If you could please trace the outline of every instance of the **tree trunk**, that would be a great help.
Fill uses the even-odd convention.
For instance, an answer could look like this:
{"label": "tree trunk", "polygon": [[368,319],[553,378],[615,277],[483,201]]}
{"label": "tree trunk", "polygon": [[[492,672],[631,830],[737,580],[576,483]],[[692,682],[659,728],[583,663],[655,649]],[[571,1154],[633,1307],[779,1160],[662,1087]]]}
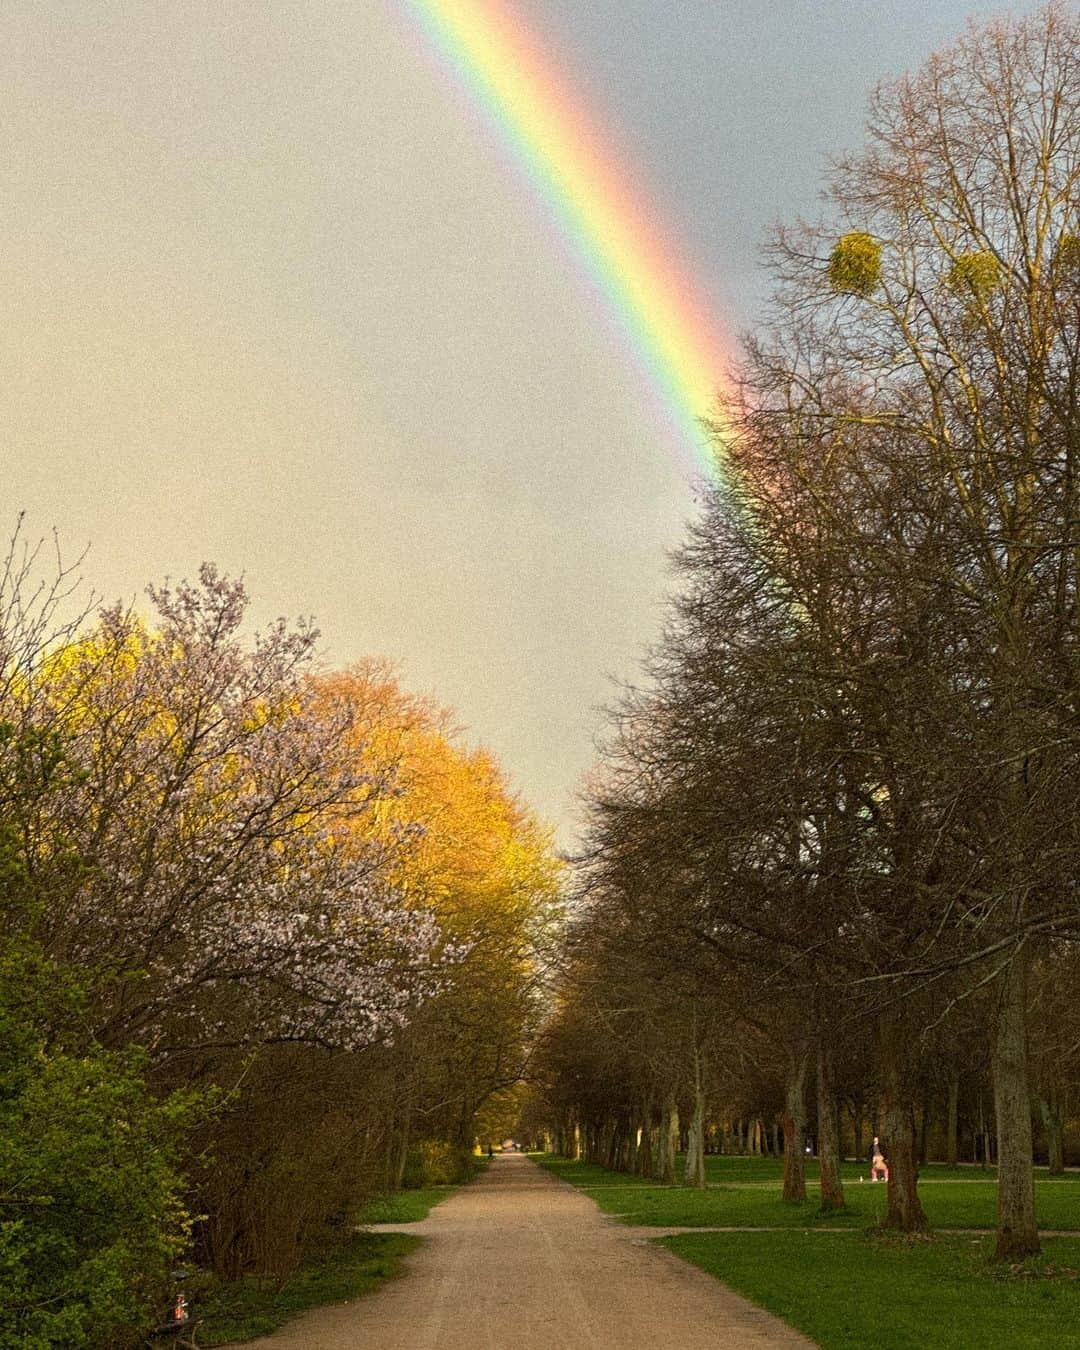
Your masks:
{"label": "tree trunk", "polygon": [[637,1175],[647,1177],[653,1175],[654,1161],[652,1142],[652,1126],[653,1107],[651,1101],[646,1101],[643,1108],[641,1140],[639,1145],[637,1159]]}
{"label": "tree trunk", "polygon": [[852,1130],[854,1158],[860,1162],[864,1156],[863,1133],[863,1111],[862,1102],[852,1105]]}
{"label": "tree trunk", "polygon": [[618,1170],[620,1147],[622,1131],[619,1121],[610,1122],[607,1133],[607,1146],[605,1152],[605,1166],[612,1171]]}
{"label": "tree trunk", "polygon": [[915,1118],[909,1059],[913,1035],[902,1013],[891,1012],[882,1015],[879,1040],[883,1095],[884,1137],[883,1147],[888,1168],[887,1211],[883,1227],[907,1233],[927,1231],[929,1225],[917,1191],[918,1176],[915,1147]]}
{"label": "tree trunk", "polygon": [[694,1106],[688,1134],[688,1147],[684,1175],[684,1184],[702,1188],[706,1186],[705,1173],[705,1099],[701,1075],[700,1059],[695,1053],[694,1068],[695,1073],[694,1090]]}
{"label": "tree trunk", "polygon": [[979,1100],[979,1123],[978,1138],[981,1142],[981,1156],[978,1160],[982,1170],[986,1170],[989,1164],[989,1134],[985,1114],[983,1094],[980,1089]]}
{"label": "tree trunk", "polygon": [[467,1095],[463,1100],[461,1116],[460,1116],[456,1133],[458,1146],[461,1152],[466,1155],[471,1153],[476,1143],[475,1120],[475,1109]]}
{"label": "tree trunk", "polygon": [[960,1085],[958,1075],[954,1074],[950,1078],[948,1088],[946,1161],[949,1166],[956,1167],[958,1163],[958,1123],[959,1093]]}
{"label": "tree trunk", "polygon": [[699,1151],[699,1143],[692,1119],[687,1138],[687,1145],[684,1164],[683,1185],[693,1185],[692,1177],[698,1166],[697,1160]]}
{"label": "tree trunk", "polygon": [[839,1130],[839,1114],[834,1085],[831,1047],[823,1036],[818,1043],[817,1069],[818,1151],[821,1185],[821,1209],[826,1210],[840,1210],[845,1206],[840,1167]]}
{"label": "tree trunk", "polygon": [[407,1163],[410,1137],[410,1130],[407,1118],[399,1131],[392,1182],[394,1190],[400,1190],[403,1185]]}
{"label": "tree trunk", "polygon": [[783,1201],[791,1203],[802,1203],[806,1198],[804,1144],[806,1121],[805,1087],[809,1056],[805,1049],[789,1058],[785,1088],[785,1105],[782,1123],[784,1134],[784,1166]]}
{"label": "tree trunk", "polygon": [[1049,1176],[1062,1176],[1065,1171],[1063,1141],[1064,1109],[1056,1089],[1051,1089],[1046,1096],[1039,1099],[1040,1110],[1047,1138]]}
{"label": "tree trunk", "polygon": [[1027,1074],[1026,1018],[1026,955],[1018,951],[1010,960],[1000,979],[992,1062],[997,1139],[998,1173],[998,1226],[996,1254],[999,1259],[1017,1261],[1040,1252],[1040,1242],[1034,1214],[1034,1204],[1031,1105]]}
{"label": "tree trunk", "polygon": [[675,1166],[679,1132],[679,1121],[677,1104],[670,1099],[665,1102],[662,1114],[658,1160],[657,1179],[665,1183],[674,1184],[676,1180]]}
{"label": "tree trunk", "polygon": [[667,1166],[668,1112],[668,1108],[665,1104],[661,1107],[660,1118],[660,1124],[656,1144],[653,1177],[660,1182],[665,1179],[665,1173]]}

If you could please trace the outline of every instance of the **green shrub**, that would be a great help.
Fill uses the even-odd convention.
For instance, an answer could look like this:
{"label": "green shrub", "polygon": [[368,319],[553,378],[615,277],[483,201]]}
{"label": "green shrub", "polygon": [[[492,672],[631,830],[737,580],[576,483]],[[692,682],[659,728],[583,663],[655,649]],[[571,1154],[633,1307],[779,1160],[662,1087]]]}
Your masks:
{"label": "green shrub", "polygon": [[0,1086],[0,1345],[36,1350],[124,1345],[157,1318],[169,1292],[169,1271],[185,1245],[187,1229],[176,1159],[195,1110],[192,1099],[178,1096],[161,1103],[147,1090],[140,1055],[112,1053],[90,1045],[76,1048],[55,1037],[80,999],[76,982],[24,940],[7,939],[0,947]]}
{"label": "green shrub", "polygon": [[839,292],[865,297],[875,290],[881,279],[881,244],[869,234],[864,232],[849,232],[842,236],[834,247],[828,266],[828,276],[833,289]]}
{"label": "green shrub", "polygon": [[15,810],[37,811],[64,770],[62,748],[55,738],[0,723],[0,1002],[0,1346],[32,1350],[106,1350],[141,1343],[141,1333],[160,1318],[171,1289],[169,1272],[186,1244],[188,1224],[181,1200],[184,1183],[177,1169],[180,1148],[194,1122],[196,1099],[186,1094],[159,1100],[146,1085],[144,1056],[138,1051],[113,1052],[96,1045],[86,1031],[89,976],[51,959],[35,936],[43,884],[57,885],[70,864],[62,838],[53,839],[49,869],[29,873],[21,849]]}
{"label": "green shrub", "polygon": [[409,1150],[402,1184],[404,1188],[413,1189],[427,1186],[459,1184],[472,1176],[471,1154],[444,1141],[432,1140],[412,1146]]}

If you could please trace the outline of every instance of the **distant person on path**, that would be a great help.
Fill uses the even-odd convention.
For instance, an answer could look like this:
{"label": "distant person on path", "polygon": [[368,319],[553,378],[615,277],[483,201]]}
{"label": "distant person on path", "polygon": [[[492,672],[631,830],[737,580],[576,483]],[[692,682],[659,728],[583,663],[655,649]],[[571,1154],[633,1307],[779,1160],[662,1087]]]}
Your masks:
{"label": "distant person on path", "polygon": [[871,1181],[875,1182],[880,1179],[888,1182],[888,1168],[886,1159],[880,1144],[878,1136],[874,1136],[870,1152],[870,1169]]}

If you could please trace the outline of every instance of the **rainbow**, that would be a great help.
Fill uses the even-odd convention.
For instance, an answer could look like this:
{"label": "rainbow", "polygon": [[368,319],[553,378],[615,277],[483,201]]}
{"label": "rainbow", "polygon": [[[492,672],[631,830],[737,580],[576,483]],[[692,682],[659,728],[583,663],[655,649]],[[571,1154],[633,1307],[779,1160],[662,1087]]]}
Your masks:
{"label": "rainbow", "polygon": [[[714,327],[698,303],[687,272],[655,226],[656,213],[635,196],[627,177],[597,134],[597,119],[588,116],[533,35],[505,0],[405,0],[432,44],[485,111],[550,209],[589,275],[617,317],[694,470],[731,487],[722,447],[726,425],[721,396],[723,373],[728,359]],[[719,437],[706,434],[705,418]]]}

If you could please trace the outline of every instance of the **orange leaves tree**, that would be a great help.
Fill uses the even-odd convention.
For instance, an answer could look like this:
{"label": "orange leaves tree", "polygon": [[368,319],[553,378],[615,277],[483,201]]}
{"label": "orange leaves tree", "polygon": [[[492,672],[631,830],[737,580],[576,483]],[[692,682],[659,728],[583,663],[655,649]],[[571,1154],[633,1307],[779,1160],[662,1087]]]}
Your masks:
{"label": "orange leaves tree", "polygon": [[[137,1047],[151,1104],[176,1089],[207,1093],[215,1108],[184,1146],[185,1186],[199,1215],[196,1253],[228,1277],[254,1270],[286,1275],[313,1242],[349,1221],[364,1198],[403,1175],[410,1141],[452,1160],[471,1139],[474,1110],[520,1072],[534,1006],[537,938],[556,885],[548,841],[509,791],[490,754],[463,749],[445,712],[407,695],[376,665],[321,681],[312,674],[318,633],[304,621],[249,634],[244,586],[204,565],[197,582],[150,588],[147,617],[119,606],[101,611],[92,624],[54,625],[12,595],[0,562],[0,730],[9,748],[3,771],[24,776],[51,746],[65,772],[51,773],[48,792],[18,793],[0,823],[29,893],[28,936],[60,970],[78,970],[87,1043],[123,1057]],[[0,914],[0,962],[15,937]]]}
{"label": "orange leaves tree", "polygon": [[369,662],[320,680],[320,691],[329,702],[350,705],[356,730],[352,742],[365,778],[390,784],[372,811],[343,817],[342,832],[357,849],[370,849],[374,841],[387,851],[389,878],[410,903],[436,915],[450,958],[440,993],[423,1006],[385,1052],[393,1089],[389,1101],[386,1174],[390,1184],[401,1184],[411,1163],[422,1173],[427,1145],[438,1140],[461,1159],[474,1143],[477,1111],[494,1096],[519,1081],[526,1069],[542,996],[546,944],[558,908],[559,868],[549,835],[512,792],[490,752],[464,746],[450,713],[433,701],[404,692],[386,663]]}

